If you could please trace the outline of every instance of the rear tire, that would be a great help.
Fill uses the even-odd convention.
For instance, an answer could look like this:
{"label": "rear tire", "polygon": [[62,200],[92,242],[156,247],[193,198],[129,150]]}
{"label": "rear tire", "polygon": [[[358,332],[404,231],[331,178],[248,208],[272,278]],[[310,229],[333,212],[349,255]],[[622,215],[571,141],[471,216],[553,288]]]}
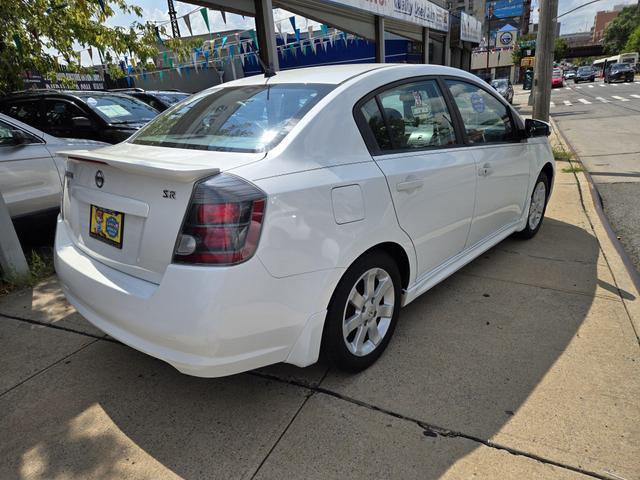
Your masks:
{"label": "rear tire", "polygon": [[545,172],[541,172],[534,186],[529,205],[529,209],[525,228],[516,234],[517,238],[526,239],[533,238],[538,232],[543,222],[545,212],[549,196],[549,180]]}
{"label": "rear tire", "polygon": [[399,314],[401,301],[401,277],[395,261],[387,254],[381,251],[373,251],[362,256],[349,267],[338,284],[330,302],[323,332],[322,349],[324,355],[334,367],[344,371],[354,373],[364,370],[374,363],[385,350],[394,331]]}

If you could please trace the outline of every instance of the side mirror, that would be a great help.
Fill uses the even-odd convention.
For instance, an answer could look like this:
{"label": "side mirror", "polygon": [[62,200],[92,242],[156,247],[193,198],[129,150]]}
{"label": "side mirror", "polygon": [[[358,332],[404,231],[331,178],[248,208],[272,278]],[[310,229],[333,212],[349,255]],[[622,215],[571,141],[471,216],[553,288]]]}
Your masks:
{"label": "side mirror", "polygon": [[87,117],[83,116],[77,116],[72,118],[72,122],[74,127],[81,128],[87,128],[91,127],[91,122]]}
{"label": "side mirror", "polygon": [[525,119],[525,137],[531,138],[529,137],[549,136],[551,132],[550,125],[549,123],[540,120],[532,119]]}

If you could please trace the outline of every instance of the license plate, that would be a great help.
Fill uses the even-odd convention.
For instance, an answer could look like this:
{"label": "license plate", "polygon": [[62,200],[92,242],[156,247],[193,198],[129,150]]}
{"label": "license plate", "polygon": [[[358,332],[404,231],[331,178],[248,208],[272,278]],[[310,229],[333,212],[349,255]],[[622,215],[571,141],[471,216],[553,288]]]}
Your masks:
{"label": "license plate", "polygon": [[124,213],[118,212],[92,205],[91,206],[90,231],[90,236],[106,243],[120,249],[122,248],[124,220]]}

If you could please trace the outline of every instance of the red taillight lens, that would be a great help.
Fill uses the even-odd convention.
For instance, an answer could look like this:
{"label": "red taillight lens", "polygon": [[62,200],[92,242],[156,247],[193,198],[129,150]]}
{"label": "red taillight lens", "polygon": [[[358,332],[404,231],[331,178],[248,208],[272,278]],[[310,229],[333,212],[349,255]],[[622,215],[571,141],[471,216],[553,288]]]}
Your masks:
{"label": "red taillight lens", "polygon": [[266,194],[253,185],[237,177],[227,174],[220,174],[196,184],[192,201],[174,253],[174,263],[231,265],[242,262],[250,258],[256,252],[263,221],[266,202]]}

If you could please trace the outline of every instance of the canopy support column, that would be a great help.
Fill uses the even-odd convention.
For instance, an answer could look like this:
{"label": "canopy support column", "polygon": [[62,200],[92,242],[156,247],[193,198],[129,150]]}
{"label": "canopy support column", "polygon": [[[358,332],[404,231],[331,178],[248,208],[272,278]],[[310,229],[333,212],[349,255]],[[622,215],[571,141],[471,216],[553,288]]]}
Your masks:
{"label": "canopy support column", "polygon": [[279,71],[279,63],[277,53],[272,0],[254,0],[256,13],[255,18],[256,31],[260,58],[264,64],[273,72]]}
{"label": "canopy support column", "polygon": [[375,59],[376,63],[385,63],[385,51],[384,28],[384,18],[380,16],[376,15],[375,18]]}

